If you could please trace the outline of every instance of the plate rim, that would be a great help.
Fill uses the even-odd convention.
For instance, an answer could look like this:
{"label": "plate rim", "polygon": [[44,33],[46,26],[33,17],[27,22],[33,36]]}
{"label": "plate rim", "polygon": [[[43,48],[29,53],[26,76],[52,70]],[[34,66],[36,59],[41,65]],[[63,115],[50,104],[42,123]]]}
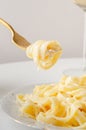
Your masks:
{"label": "plate rim", "polygon": [[[29,85],[30,87],[33,86],[32,89],[32,91],[34,87],[38,85],[45,84],[54,84],[52,82],[50,83],[45,83],[33,84],[29,84],[28,86],[18,87],[19,88],[14,89],[4,96],[3,95],[3,99],[2,97],[0,104],[1,102],[1,108],[3,111],[9,118],[17,123],[18,123],[25,126],[34,128],[39,129],[49,129],[50,127],[50,130],[52,126],[52,129],[57,129],[61,130],[59,129],[66,130],[71,130],[75,129],[71,127],[67,127],[53,126],[55,125],[44,123],[46,122],[37,121],[33,119],[28,117],[29,119],[33,121],[36,125],[33,125],[28,123],[28,124],[24,122],[17,119],[16,119],[12,116],[6,111],[5,112],[4,105],[4,101],[11,95],[15,96],[13,95],[17,96],[14,94],[17,94],[16,91],[22,91],[22,89],[24,89],[26,87],[30,88],[28,87]],[[24,118],[26,118],[25,115]],[[40,127],[43,126],[45,127]]]}

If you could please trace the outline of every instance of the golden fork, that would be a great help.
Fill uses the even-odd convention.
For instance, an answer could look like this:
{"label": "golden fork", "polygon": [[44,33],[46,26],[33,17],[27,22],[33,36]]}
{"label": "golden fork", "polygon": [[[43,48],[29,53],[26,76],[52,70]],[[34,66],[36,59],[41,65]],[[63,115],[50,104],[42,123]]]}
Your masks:
{"label": "golden fork", "polygon": [[7,27],[11,32],[12,34],[12,42],[16,44],[14,45],[16,45],[20,48],[24,50],[26,50],[26,49],[30,44],[27,40],[15,31],[13,27],[4,20],[0,18],[0,23]]}
{"label": "golden fork", "polygon": [[[20,49],[26,50],[26,49],[30,44],[31,46],[30,42],[29,42],[23,37],[15,31],[13,27],[4,20],[1,18],[0,19],[0,23],[2,24],[10,30],[12,34],[12,42],[16,45],[18,46],[16,47],[22,48]],[[63,50],[59,49],[61,50],[57,50],[49,49],[48,52],[52,54],[53,53],[58,53],[58,52]]]}

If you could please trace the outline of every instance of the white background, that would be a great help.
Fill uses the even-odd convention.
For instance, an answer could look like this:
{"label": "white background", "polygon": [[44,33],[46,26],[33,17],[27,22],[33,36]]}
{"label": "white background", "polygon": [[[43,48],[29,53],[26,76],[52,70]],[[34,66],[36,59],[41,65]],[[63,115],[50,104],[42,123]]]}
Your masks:
{"label": "white background", "polygon": [[[40,39],[53,40],[58,40],[61,44],[63,48],[63,57],[81,57],[82,55],[82,49],[84,21],[84,14],[82,10],[80,10],[80,8],[73,4],[73,0],[0,0],[0,17],[4,19],[10,23],[15,29],[17,31],[22,35],[29,41],[33,43],[35,41]],[[25,54],[25,52],[16,47],[11,41],[11,35],[9,31],[4,27],[1,24],[0,26],[0,63],[12,62],[17,61],[28,60],[28,59]]]}

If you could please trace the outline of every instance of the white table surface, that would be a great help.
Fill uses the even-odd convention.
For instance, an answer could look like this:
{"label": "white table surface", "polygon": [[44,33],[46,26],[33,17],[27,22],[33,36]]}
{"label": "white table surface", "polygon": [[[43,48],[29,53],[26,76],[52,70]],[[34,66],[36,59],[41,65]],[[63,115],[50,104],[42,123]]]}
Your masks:
{"label": "white table surface", "polygon": [[[63,59],[59,60],[57,64],[51,69],[46,71],[42,70],[38,71],[36,67],[32,61],[24,62],[11,63],[5,64],[1,64],[0,67],[0,99],[2,99],[2,97],[12,90],[16,88],[25,86],[30,84],[45,83],[53,82],[57,82],[60,77],[61,77],[63,70],[67,69],[68,68],[74,68],[81,67],[82,63],[82,60],[80,59],[75,59],[71,58],[73,59]],[[19,124],[11,120],[3,111],[0,105],[0,130],[35,130],[32,128],[30,128]]]}

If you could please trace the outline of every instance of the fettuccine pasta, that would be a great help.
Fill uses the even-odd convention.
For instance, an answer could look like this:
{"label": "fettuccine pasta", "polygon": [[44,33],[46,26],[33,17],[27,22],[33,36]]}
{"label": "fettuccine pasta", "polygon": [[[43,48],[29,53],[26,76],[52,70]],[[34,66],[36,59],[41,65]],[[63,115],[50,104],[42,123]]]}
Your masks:
{"label": "fettuccine pasta", "polygon": [[62,54],[62,50],[60,44],[56,41],[48,41],[40,40],[36,42],[35,43],[30,45],[31,46],[28,46],[26,50],[26,54],[29,58],[33,59],[35,63],[36,63],[38,67],[44,69],[48,69],[54,65],[61,55]]}
{"label": "fettuccine pasta", "polygon": [[57,126],[66,127],[72,127],[76,130],[77,129],[86,129],[86,75],[83,76],[79,77],[77,77],[63,76],[61,80],[56,84],[48,84],[44,85],[36,86],[31,94],[18,94],[17,97],[17,101],[20,105],[19,109],[20,109],[21,112],[31,118],[35,119],[35,120],[43,122]]}

